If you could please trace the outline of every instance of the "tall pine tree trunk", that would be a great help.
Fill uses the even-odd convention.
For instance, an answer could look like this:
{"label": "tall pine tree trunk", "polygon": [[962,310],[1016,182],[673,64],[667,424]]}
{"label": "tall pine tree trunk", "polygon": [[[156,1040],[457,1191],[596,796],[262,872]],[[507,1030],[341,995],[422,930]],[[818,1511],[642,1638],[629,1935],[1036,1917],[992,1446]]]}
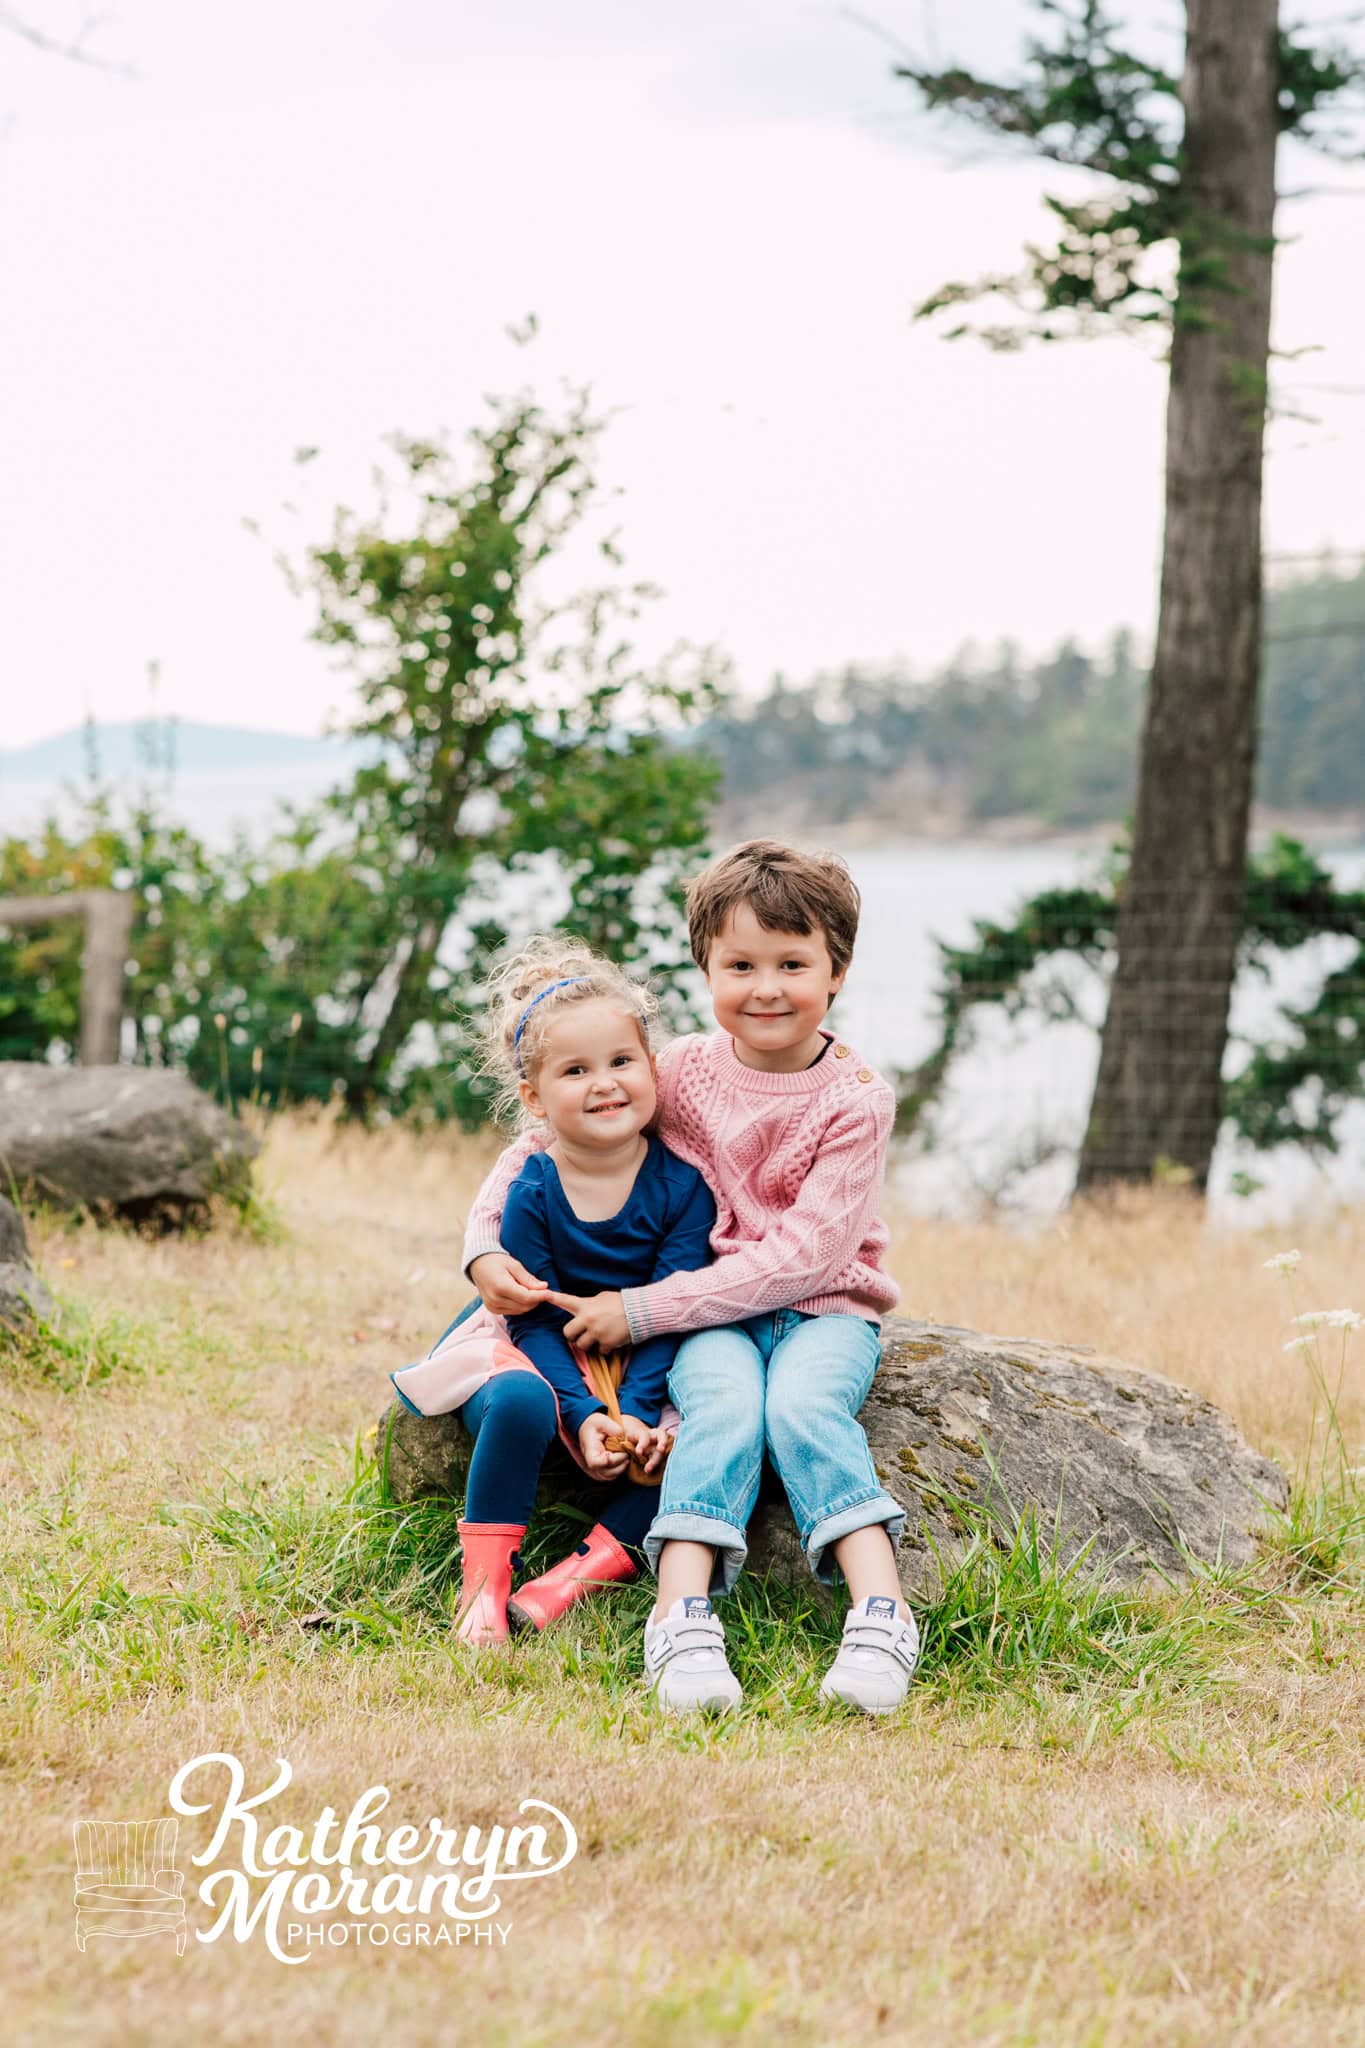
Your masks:
{"label": "tall pine tree trunk", "polygon": [[1118,959],[1077,1186],[1148,1179],[1167,1161],[1204,1188],[1221,1119],[1221,1072],[1242,916],[1255,751],[1262,620],[1261,513],[1277,142],[1277,0],[1188,0],[1183,183],[1187,207],[1172,350],[1167,426],[1166,519],[1157,642],[1145,717],[1132,854],[1117,925]]}

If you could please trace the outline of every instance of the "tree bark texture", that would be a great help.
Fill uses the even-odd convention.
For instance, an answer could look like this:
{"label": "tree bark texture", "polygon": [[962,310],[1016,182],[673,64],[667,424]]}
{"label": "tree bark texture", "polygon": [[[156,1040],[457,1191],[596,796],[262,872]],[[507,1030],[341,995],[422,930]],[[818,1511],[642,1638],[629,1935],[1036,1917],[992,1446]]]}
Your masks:
{"label": "tree bark texture", "polygon": [[346,1091],[347,1108],[360,1116],[371,1111],[413,1029],[426,1013],[426,998],[430,977],[436,963],[447,920],[424,918],[407,952],[376,978],[364,1000],[369,1001],[386,972],[392,972],[393,995],[364,1063],[353,1070]]}
{"label": "tree bark texture", "polygon": [[1261,511],[1278,133],[1277,0],[1188,0],[1181,268],[1172,347],[1167,425],[1166,516],[1157,640],[1144,723],[1132,854],[1116,928],[1118,956],[1077,1187],[1149,1179],[1167,1164],[1202,1191],[1219,1129],[1229,1002],[1242,926],[1261,654]]}

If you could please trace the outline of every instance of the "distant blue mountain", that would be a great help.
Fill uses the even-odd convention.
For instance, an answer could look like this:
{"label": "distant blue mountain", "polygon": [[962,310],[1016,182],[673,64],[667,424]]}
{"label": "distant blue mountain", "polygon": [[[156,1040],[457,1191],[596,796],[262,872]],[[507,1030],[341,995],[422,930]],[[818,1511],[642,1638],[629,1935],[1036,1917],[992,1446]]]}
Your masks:
{"label": "distant blue mountain", "polygon": [[[93,728],[94,754],[100,778],[113,780],[164,773],[168,763],[173,773],[198,774],[296,768],[335,762],[338,772],[373,750],[339,738],[285,733],[167,718],[96,724]],[[91,731],[80,726],[29,746],[0,754],[0,779],[84,779],[91,756]]]}

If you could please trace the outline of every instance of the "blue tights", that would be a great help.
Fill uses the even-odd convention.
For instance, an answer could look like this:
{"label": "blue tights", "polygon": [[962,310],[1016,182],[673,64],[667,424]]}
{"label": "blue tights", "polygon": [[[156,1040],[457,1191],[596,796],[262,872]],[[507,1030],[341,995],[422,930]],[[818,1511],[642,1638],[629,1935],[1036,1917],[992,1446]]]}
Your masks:
{"label": "blue tights", "polygon": [[[549,1384],[530,1371],[512,1370],[493,1375],[462,1407],[460,1414],[474,1442],[467,1481],[465,1519],[472,1523],[527,1524],[531,1519],[543,1458],[557,1431],[557,1406]],[[658,1489],[639,1485],[626,1478],[604,1485],[598,1519],[626,1549],[639,1552],[658,1505]]]}

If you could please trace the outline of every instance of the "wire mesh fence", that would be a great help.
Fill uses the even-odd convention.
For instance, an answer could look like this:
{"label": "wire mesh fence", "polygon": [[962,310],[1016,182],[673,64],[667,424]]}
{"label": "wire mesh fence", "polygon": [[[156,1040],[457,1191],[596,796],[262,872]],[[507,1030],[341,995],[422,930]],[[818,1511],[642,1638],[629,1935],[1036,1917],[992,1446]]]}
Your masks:
{"label": "wire mesh fence", "polygon": [[[1123,933],[1140,972],[1137,1016],[1130,1009],[1123,1062],[1153,1135],[1149,1155],[1154,1176],[1180,1183],[1199,1140],[1184,1120],[1208,1091],[1217,1138],[1209,1186],[1219,1208],[1253,1218],[1283,1214],[1306,1198],[1361,1199],[1365,1185],[1365,851],[1324,863],[1265,858],[1234,921],[1193,915],[1193,890],[1176,883]],[[1105,1131],[1092,1122],[1102,1029],[1108,1016],[1119,933],[1119,897],[1112,885],[1070,882],[1034,889],[994,919],[975,919],[958,904],[942,902],[938,928],[953,933],[948,944],[909,944],[935,994],[900,1023],[903,1117],[910,1157],[900,1183],[922,1207],[965,1208],[984,1201],[1025,1211],[1053,1209],[1069,1195],[1086,1134],[1103,1170]],[[865,891],[882,967],[873,990],[849,989],[859,1026],[877,1036],[878,1015],[898,1008],[888,937],[893,919],[889,891]],[[1230,989],[1217,957],[1236,960]],[[1056,854],[1038,854],[1038,862],[1065,866]]]}

